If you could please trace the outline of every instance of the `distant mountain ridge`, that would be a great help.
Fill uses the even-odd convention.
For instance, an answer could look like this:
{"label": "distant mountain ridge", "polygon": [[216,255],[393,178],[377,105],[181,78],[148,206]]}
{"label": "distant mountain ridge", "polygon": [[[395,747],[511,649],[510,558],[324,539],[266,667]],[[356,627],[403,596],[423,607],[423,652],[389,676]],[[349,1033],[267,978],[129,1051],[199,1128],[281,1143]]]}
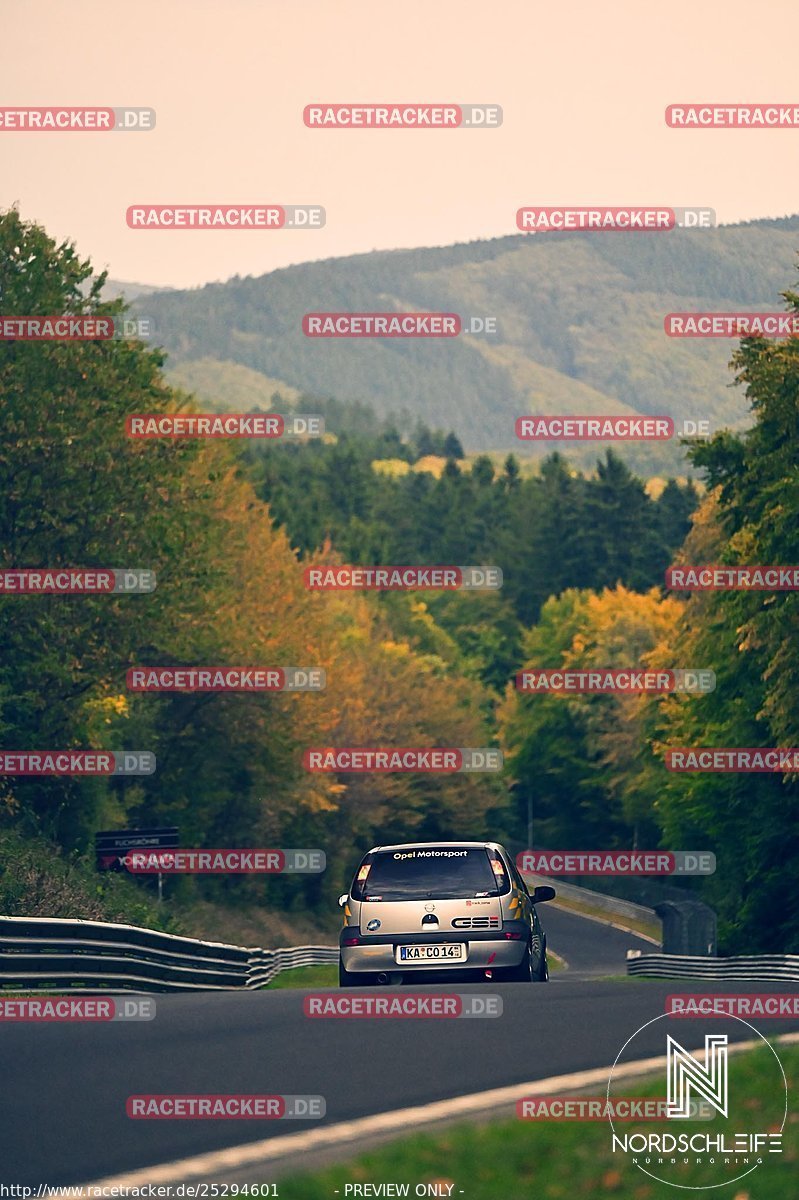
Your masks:
{"label": "distant mountain ridge", "polygon": [[[382,414],[404,410],[433,426],[456,430],[468,450],[513,450],[520,454],[541,453],[553,447],[517,442],[513,420],[523,413],[577,414],[624,412],[709,420],[712,427],[741,425],[748,413],[745,399],[726,366],[736,343],[733,339],[679,340],[666,337],[662,321],[668,312],[686,310],[780,309],[780,293],[796,284],[799,215],[698,231],[674,230],[662,233],[582,232],[518,235],[445,247],[375,252],[284,268],[259,277],[236,278],[191,290],[150,291],[134,300],[134,310],[153,319],[157,342],[165,347],[176,370],[225,404],[225,364],[235,363],[306,394],[365,400]],[[446,311],[496,319],[497,334],[440,339],[312,339],[302,334],[302,316],[311,311],[409,311]],[[624,446],[625,457],[645,470],[674,469],[683,462],[681,448],[673,443]],[[599,446],[563,444],[572,457],[594,459]]]}
{"label": "distant mountain ridge", "polygon": [[103,291],[104,300],[112,300],[123,294],[130,301],[142,296],[157,293],[172,291],[170,287],[107,279]]}

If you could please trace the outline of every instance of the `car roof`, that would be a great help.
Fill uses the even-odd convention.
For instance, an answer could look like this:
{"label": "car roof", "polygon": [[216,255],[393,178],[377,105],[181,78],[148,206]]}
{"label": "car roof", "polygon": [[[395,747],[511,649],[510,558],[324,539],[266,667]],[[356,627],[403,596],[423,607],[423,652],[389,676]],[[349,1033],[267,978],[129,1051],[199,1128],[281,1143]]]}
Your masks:
{"label": "car roof", "polygon": [[374,846],[368,853],[414,849],[425,849],[457,847],[463,849],[496,849],[504,852],[504,848],[499,843],[491,841],[451,841],[435,840],[431,841]]}

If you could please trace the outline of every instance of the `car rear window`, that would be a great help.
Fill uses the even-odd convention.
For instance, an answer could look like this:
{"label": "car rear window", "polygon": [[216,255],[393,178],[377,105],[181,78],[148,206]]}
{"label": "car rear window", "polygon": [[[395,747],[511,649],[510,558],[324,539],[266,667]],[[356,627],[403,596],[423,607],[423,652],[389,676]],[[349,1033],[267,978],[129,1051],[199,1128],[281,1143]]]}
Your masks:
{"label": "car rear window", "polygon": [[485,849],[446,847],[377,852],[367,857],[357,873],[352,892],[354,899],[393,901],[431,898],[448,899],[497,896],[507,890],[508,884],[505,868],[497,857],[498,870],[492,866],[492,860]]}

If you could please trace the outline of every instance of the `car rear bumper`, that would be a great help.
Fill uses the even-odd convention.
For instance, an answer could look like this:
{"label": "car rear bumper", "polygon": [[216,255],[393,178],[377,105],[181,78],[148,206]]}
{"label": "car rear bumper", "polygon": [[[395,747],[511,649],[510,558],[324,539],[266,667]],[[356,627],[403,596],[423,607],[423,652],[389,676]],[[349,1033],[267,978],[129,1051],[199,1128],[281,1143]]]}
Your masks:
{"label": "car rear bumper", "polygon": [[[345,970],[351,973],[399,972],[410,974],[416,972],[440,972],[511,968],[521,965],[530,936],[530,930],[524,922],[506,922],[502,930],[493,931],[445,932],[433,934],[417,933],[386,935],[360,933],[356,927],[345,927],[340,938],[341,961]],[[466,945],[466,959],[426,959],[398,962],[396,952],[398,946],[436,943],[457,943]],[[358,945],[343,945],[344,937],[359,937]],[[505,933],[522,934],[518,939],[505,938]]]}

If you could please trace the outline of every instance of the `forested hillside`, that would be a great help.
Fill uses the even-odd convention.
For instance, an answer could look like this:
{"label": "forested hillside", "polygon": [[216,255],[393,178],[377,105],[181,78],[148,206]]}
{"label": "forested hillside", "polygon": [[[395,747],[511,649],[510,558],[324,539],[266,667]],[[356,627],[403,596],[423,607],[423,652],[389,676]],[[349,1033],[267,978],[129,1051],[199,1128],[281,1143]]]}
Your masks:
{"label": "forested hillside", "polygon": [[[631,412],[710,420],[712,428],[744,424],[748,411],[742,390],[733,388],[727,364],[733,343],[728,340],[675,340],[664,335],[663,318],[670,310],[776,309],[796,247],[799,216],[696,231],[676,230],[661,234],[584,233],[521,235],[442,248],[375,253],[290,267],[256,278],[238,278],[194,290],[153,293],[136,300],[136,311],[153,319],[158,341],[170,352],[170,366],[205,359],[193,376],[196,387],[204,370],[213,373],[201,390],[226,402],[219,363],[241,365],[312,395],[366,400],[382,415],[404,411],[439,427],[457,429],[467,451],[492,449],[542,455],[557,447],[516,443],[513,419],[524,412],[565,413]],[[302,315],[311,311],[396,311],[444,311],[496,319],[497,334],[441,339],[313,339],[302,335]],[[627,462],[646,474],[684,471],[683,449],[673,444],[628,446]],[[571,446],[571,458],[591,468],[597,447]]]}

